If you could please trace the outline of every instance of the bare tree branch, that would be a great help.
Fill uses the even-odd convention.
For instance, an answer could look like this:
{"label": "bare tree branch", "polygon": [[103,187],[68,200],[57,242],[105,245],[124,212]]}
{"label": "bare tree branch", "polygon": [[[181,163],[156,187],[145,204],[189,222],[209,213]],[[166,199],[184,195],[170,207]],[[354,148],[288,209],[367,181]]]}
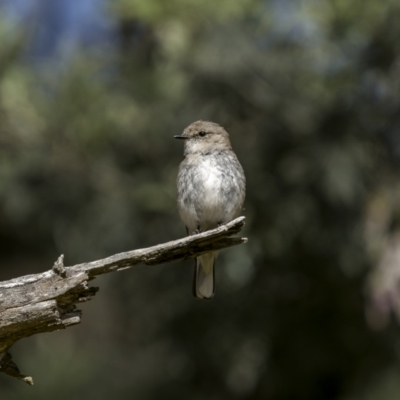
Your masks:
{"label": "bare tree branch", "polygon": [[62,254],[50,270],[37,274],[24,276],[0,283],[0,371],[33,385],[33,378],[21,374],[18,368],[14,363],[9,352],[10,347],[18,340],[39,333],[63,329],[81,322],[81,311],[76,308],[76,304],[89,300],[96,294],[98,288],[88,286],[88,281],[99,275],[128,268],[140,263],[153,265],[188,259],[210,251],[217,250],[247,242],[247,238],[236,238],[230,237],[239,232],[244,225],[245,217],[240,217],[227,224],[212,230],[195,235],[147,248],[120,253],[100,260],[68,267],[64,266]]}

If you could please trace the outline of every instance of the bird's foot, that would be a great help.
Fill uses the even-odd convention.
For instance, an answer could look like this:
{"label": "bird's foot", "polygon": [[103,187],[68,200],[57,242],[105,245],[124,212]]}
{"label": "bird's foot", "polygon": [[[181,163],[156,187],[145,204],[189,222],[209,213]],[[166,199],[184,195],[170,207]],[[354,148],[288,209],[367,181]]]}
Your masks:
{"label": "bird's foot", "polygon": [[196,230],[192,232],[192,235],[198,234],[202,232],[201,228],[200,230],[200,225],[197,225],[197,229]]}

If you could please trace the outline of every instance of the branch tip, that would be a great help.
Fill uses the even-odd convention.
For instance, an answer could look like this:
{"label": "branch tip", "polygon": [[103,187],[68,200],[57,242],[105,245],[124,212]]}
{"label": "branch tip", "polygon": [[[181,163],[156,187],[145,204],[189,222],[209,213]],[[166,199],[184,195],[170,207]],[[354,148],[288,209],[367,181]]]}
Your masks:
{"label": "branch tip", "polygon": [[32,386],[34,385],[33,378],[29,376],[26,376],[20,373],[19,369],[15,363],[13,362],[11,354],[7,352],[0,360],[0,371],[6,374],[16,378],[23,381],[29,385]]}

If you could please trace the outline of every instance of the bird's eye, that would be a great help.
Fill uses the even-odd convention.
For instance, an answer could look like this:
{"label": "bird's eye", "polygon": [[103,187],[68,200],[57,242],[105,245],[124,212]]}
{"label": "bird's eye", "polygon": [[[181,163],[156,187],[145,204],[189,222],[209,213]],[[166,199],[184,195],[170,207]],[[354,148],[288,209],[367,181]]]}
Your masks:
{"label": "bird's eye", "polygon": [[204,137],[206,134],[206,132],[204,131],[200,131],[199,134],[199,136]]}

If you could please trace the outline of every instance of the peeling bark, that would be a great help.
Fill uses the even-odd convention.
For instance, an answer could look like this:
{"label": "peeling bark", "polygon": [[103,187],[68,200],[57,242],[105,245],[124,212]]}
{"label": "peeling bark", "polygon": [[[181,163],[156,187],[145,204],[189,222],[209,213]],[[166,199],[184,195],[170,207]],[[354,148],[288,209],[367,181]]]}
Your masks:
{"label": "peeling bark", "polygon": [[9,350],[14,343],[23,338],[39,333],[63,329],[81,322],[81,311],[77,309],[76,304],[90,300],[99,289],[95,287],[89,287],[88,282],[99,275],[128,268],[140,263],[154,265],[192,258],[207,252],[217,250],[247,242],[246,238],[231,238],[243,228],[245,217],[240,217],[230,223],[206,232],[147,248],[116,254],[101,260],[65,267],[62,254],[50,270],[37,274],[24,276],[0,283],[0,371],[33,385],[33,378],[21,374],[18,368],[12,360]]}

